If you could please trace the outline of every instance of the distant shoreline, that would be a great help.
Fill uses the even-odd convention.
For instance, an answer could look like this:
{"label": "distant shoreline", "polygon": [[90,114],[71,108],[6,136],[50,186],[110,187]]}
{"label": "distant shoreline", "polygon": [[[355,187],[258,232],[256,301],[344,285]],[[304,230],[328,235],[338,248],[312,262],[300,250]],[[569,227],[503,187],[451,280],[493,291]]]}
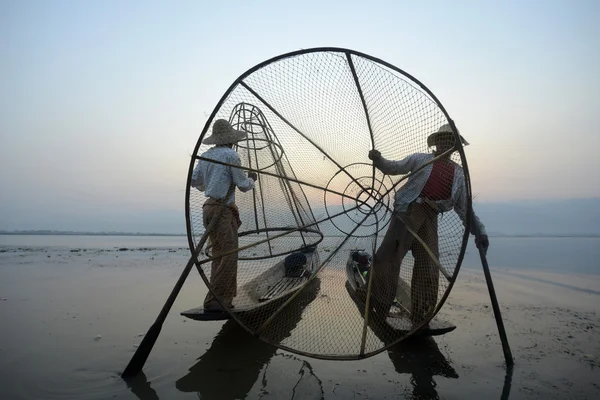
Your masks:
{"label": "distant shoreline", "polygon": [[83,232],[61,231],[0,231],[0,235],[48,235],[61,236],[65,235],[76,236],[187,236],[187,234],[181,233],[158,233],[126,232]]}
{"label": "distant shoreline", "polygon": [[[0,235],[33,235],[68,236],[141,236],[159,236],[186,237],[187,233],[154,233],[132,232],[88,232],[66,231],[34,230],[25,230],[21,231],[0,231]],[[522,234],[489,233],[488,236],[494,238],[500,238],[504,237],[509,238],[600,238],[600,234]],[[336,237],[341,235],[324,235],[330,237]]]}

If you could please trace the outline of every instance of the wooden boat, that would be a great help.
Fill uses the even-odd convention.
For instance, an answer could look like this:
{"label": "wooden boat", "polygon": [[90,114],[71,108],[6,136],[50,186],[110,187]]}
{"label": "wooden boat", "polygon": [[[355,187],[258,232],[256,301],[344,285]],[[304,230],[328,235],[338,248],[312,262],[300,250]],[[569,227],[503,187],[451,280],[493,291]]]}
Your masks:
{"label": "wooden boat", "polygon": [[[354,301],[361,313],[364,313],[365,304],[366,282],[365,278],[372,262],[372,258],[370,254],[362,249],[351,249],[346,264],[346,273],[347,277],[346,288],[349,294]],[[410,285],[401,278],[399,278],[396,297],[385,320],[385,325],[394,330],[400,332],[409,332],[413,329],[413,325],[410,319],[411,307]],[[453,324],[434,316],[426,327],[422,328],[413,335],[418,336],[432,336],[441,335],[453,331],[457,327]],[[375,320],[383,321],[383,318],[371,318]]]}
{"label": "wooden boat", "polygon": [[[275,265],[238,288],[237,295],[233,300],[233,308],[229,311],[245,318],[250,313],[264,316],[271,313],[306,283],[315,272],[319,264],[319,257],[316,247],[307,247],[289,255]],[[228,312],[206,312],[202,306],[181,312],[181,315],[194,320],[205,321],[225,320],[232,317]]]}

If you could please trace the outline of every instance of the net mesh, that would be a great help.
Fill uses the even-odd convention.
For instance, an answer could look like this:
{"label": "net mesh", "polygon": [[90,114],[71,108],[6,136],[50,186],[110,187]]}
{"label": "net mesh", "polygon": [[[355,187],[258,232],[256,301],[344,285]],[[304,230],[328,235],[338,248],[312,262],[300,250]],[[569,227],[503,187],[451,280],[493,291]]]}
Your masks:
{"label": "net mesh", "polygon": [[[224,206],[220,216],[203,191],[191,187],[187,201],[190,245],[198,245],[211,217],[221,219],[197,259],[210,289],[205,305],[215,298],[232,312],[238,322],[265,341],[294,352],[324,358],[358,358],[375,354],[412,334],[434,318],[448,292],[466,242],[465,227],[460,211],[466,210],[469,180],[459,152],[450,150],[447,157],[439,157],[439,153],[451,147],[458,134],[439,135],[434,149],[427,146],[430,135],[449,122],[437,103],[409,77],[370,58],[344,51],[318,51],[282,58],[258,68],[232,88],[201,135],[194,163],[208,163],[206,168],[223,168],[230,177],[234,168],[259,174],[252,190],[234,193],[237,210]],[[205,153],[211,146],[202,144],[217,119],[227,119],[235,129],[248,133],[246,138],[232,146],[240,161],[212,160]],[[388,162],[375,168],[367,153],[376,148]],[[417,190],[426,182],[423,192]],[[419,196],[429,201],[414,200]]]}

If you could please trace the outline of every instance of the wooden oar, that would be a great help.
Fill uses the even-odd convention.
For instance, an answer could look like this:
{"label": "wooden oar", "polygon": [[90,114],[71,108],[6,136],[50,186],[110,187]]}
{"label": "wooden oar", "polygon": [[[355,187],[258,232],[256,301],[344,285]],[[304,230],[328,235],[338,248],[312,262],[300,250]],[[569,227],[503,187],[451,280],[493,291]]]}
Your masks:
{"label": "wooden oar", "polygon": [[219,220],[224,207],[235,188],[235,184],[231,184],[227,194],[219,206],[216,214],[212,219],[197,245],[194,253],[190,258],[176,284],[153,325],[149,329],[127,366],[120,376],[124,379],[131,378],[137,375],[142,369],[161,331],[164,322],[188,275],[194,264],[200,251],[208,238],[209,232],[214,229]]}
{"label": "wooden oar", "polygon": [[472,214],[472,223],[475,229],[475,234],[477,241],[477,247],[479,251],[481,261],[492,305],[494,315],[499,333],[507,367],[509,369],[513,368],[514,362],[508,341],[500,309],[488,264],[486,255],[486,251],[480,243],[481,233],[478,226],[475,221],[474,214]]}

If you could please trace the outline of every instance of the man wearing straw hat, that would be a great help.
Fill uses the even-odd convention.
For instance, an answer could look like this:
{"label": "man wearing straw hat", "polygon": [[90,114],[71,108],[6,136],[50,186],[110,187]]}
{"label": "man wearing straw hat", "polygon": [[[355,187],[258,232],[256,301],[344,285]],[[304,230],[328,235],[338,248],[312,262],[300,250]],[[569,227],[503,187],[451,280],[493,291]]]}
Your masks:
{"label": "man wearing straw hat", "polygon": [[[408,174],[418,169],[435,158],[441,156],[435,161],[410,175],[406,183],[396,194],[393,215],[385,236],[374,257],[373,296],[374,310],[382,315],[387,315],[396,295],[400,266],[405,255],[410,250],[415,258],[411,282],[411,320],[418,324],[431,315],[437,303],[439,276],[440,270],[445,271],[439,262],[438,237],[438,214],[454,209],[462,221],[466,226],[467,201],[466,186],[461,166],[451,160],[452,150],[456,150],[455,136],[450,125],[445,124],[427,138],[428,147],[436,146],[433,153],[416,153],[398,161],[385,160],[377,150],[370,150],[369,157],[377,168],[387,175]],[[473,211],[471,233],[476,235],[476,245],[487,251],[489,243],[485,228]],[[465,139],[459,135],[464,146],[468,145]]]}
{"label": "man wearing straw hat", "polygon": [[[257,178],[256,173],[250,172],[246,176],[241,169],[200,159],[192,174],[192,186],[205,193],[207,199],[203,205],[203,224],[206,230],[210,222],[217,214],[221,203],[226,200],[226,206],[222,208],[219,222],[209,235],[212,246],[212,256],[238,248],[238,230],[241,224],[238,210],[235,203],[235,186],[244,193],[252,189]],[[213,124],[212,135],[203,140],[203,144],[215,145],[200,156],[228,164],[241,166],[241,161],[237,152],[232,148],[233,144],[246,138],[245,132],[235,130],[227,120],[219,119]],[[212,260],[210,282],[214,293],[221,298],[225,306],[233,308],[232,301],[236,294],[237,286],[237,252]],[[204,311],[209,312],[220,312],[224,311],[210,290],[204,301]],[[232,186],[231,196],[225,199]]]}

